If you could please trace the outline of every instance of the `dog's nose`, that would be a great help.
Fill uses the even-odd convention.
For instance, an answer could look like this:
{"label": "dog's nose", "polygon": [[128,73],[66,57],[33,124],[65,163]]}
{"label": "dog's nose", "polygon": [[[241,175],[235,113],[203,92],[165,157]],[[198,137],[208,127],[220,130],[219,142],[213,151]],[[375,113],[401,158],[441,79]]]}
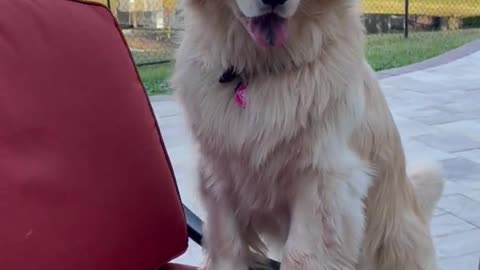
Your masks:
{"label": "dog's nose", "polygon": [[262,2],[266,5],[268,5],[272,7],[273,8],[280,5],[284,4],[287,0],[262,0]]}

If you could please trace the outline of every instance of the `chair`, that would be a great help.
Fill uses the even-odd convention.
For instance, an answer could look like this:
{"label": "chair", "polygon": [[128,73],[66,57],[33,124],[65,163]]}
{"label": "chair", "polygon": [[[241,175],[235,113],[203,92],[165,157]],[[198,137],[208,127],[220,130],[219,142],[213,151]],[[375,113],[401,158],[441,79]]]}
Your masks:
{"label": "chair", "polygon": [[193,269],[193,267],[168,263],[186,251],[189,237],[200,244],[202,221],[182,205],[171,166],[158,126],[124,38],[115,20],[107,8],[98,4],[68,0],[15,0],[0,2],[0,268],[11,270],[83,270],[87,269],[118,270],[170,270]]}

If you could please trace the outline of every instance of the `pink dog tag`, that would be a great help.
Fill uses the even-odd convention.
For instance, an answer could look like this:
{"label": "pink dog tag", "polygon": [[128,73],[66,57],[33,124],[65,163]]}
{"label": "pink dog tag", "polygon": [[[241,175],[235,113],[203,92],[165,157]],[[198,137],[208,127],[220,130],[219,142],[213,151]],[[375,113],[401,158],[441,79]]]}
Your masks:
{"label": "pink dog tag", "polygon": [[245,109],[247,102],[247,87],[244,83],[240,82],[236,88],[235,91],[235,103],[243,109]]}

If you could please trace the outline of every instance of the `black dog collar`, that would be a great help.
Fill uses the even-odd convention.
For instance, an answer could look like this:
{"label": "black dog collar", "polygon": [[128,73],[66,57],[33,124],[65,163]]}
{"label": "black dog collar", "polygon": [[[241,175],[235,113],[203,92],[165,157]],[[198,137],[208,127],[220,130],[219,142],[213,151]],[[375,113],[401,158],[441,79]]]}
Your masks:
{"label": "black dog collar", "polygon": [[232,66],[230,66],[221,76],[219,79],[219,83],[227,83],[231,82],[237,78],[238,76],[239,78],[239,74],[235,72],[235,68]]}

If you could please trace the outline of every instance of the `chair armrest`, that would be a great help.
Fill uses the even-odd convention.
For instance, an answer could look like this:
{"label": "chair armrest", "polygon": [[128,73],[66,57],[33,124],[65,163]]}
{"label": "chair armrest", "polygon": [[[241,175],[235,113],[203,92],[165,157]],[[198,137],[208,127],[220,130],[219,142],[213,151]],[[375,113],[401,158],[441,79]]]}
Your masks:
{"label": "chair armrest", "polygon": [[203,237],[202,232],[203,221],[196,215],[187,207],[183,205],[185,216],[186,216],[187,226],[188,237],[194,241],[196,243],[201,246]]}
{"label": "chair armrest", "polygon": [[[183,204],[184,212],[186,217],[187,223],[187,230],[189,238],[193,240],[196,243],[201,246],[203,237],[202,231],[203,221],[196,215],[187,207]],[[268,265],[270,266],[268,270],[279,270],[280,268],[280,263],[274,260],[268,259]],[[257,269],[249,269],[252,270],[259,270]]]}

